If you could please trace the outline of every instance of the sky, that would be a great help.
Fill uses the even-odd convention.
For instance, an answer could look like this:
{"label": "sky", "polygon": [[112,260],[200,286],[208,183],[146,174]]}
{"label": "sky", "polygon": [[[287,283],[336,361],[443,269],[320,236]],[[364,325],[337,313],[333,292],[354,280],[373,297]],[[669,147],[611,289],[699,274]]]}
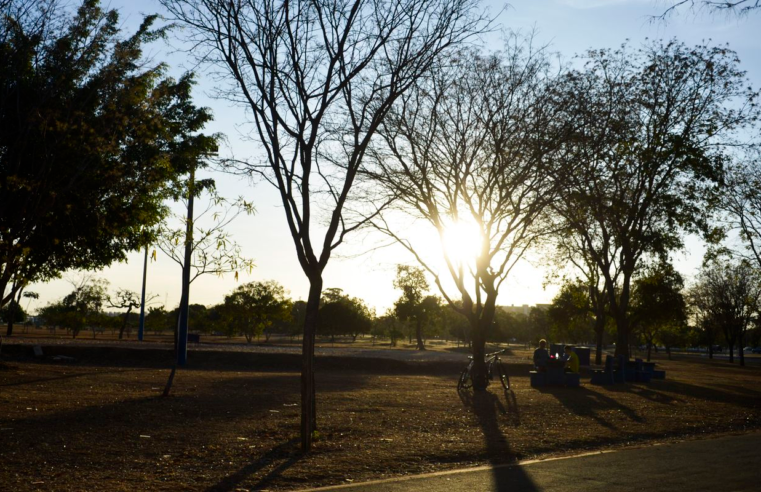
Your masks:
{"label": "sky", "polygon": [[[590,48],[615,48],[628,41],[635,47],[648,39],[677,39],[689,44],[704,43],[727,44],[740,56],[741,66],[755,87],[761,86],[761,12],[742,18],[692,13],[684,8],[666,22],[653,22],[650,18],[663,12],[670,2],[654,0],[514,0],[507,5],[499,1],[484,1],[503,29],[524,32],[535,31],[535,39],[566,60]],[[256,214],[239,216],[228,228],[232,238],[240,244],[245,257],[254,259],[256,266],[251,272],[240,272],[237,282],[233,275],[199,277],[191,286],[191,302],[207,305],[221,303],[225,295],[245,281],[275,280],[283,285],[294,299],[306,299],[308,283],[299,265],[276,189],[265,183],[253,183],[245,178],[214,172],[208,176],[215,178],[219,193],[227,198],[243,197],[255,204]],[[324,287],[336,287],[364,300],[381,315],[401,294],[392,287],[397,263],[414,264],[414,259],[398,247],[389,247],[366,253],[380,243],[379,238],[356,233],[340,246],[330,261],[324,274]],[[212,98],[215,82],[198,66],[199,83],[194,92],[196,105],[210,107],[216,119],[205,130],[225,133],[228,143],[220,152],[242,157],[256,155],[259,147],[247,135],[245,111],[227,101]],[[540,254],[534,254],[517,266],[501,289],[498,305],[549,303],[557,292],[557,285],[544,285],[547,273]],[[147,291],[158,296],[153,304],[174,308],[180,297],[180,267],[158,251],[157,259],[148,265]],[[112,290],[123,288],[139,292],[142,279],[143,254],[131,253],[126,262],[116,264],[103,271],[87,273],[109,280]],[[21,305],[31,312],[66,295],[82,276],[83,272],[66,272],[61,279],[26,288],[40,294],[40,300]],[[119,10],[125,31],[132,32],[145,14],[163,12],[158,0],[112,0],[103,4]],[[167,60],[175,76],[194,66],[173,40],[173,46],[154,44],[146,51],[154,60]],[[674,254],[675,266],[689,279],[700,265],[705,248],[697,238],[688,238],[686,250]],[[500,36],[495,33],[482,39],[486,49],[500,49]],[[433,241],[430,248],[440,248]]]}

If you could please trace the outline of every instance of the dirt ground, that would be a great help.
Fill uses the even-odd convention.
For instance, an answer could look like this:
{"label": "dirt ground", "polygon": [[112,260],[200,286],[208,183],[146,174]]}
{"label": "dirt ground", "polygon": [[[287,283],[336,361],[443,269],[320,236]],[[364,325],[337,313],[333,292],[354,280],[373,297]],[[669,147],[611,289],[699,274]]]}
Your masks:
{"label": "dirt ground", "polygon": [[[667,372],[666,381],[598,387],[582,380],[582,388],[559,388],[540,391],[529,387],[527,364],[509,364],[512,392],[492,385],[486,394],[456,393],[457,364],[318,356],[318,414],[319,436],[314,452],[304,456],[298,451],[299,401],[298,357],[290,354],[264,354],[213,352],[193,354],[189,368],[178,372],[172,397],[159,397],[168,373],[169,351],[97,347],[46,347],[47,359],[35,360],[24,346],[4,347],[4,362],[0,367],[0,482],[5,490],[287,490],[375,479],[470,466],[748,430],[761,427],[761,367],[740,368],[721,361],[707,361],[694,357],[658,362]],[[57,353],[73,357],[75,361],[55,361],[48,357]]]}

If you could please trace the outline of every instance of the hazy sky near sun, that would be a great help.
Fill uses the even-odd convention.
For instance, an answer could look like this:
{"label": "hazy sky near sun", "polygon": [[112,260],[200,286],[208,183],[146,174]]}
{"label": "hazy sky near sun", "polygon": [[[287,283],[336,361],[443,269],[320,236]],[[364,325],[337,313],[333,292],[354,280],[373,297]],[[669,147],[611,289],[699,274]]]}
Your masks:
{"label": "hazy sky near sun", "polygon": [[[651,22],[651,16],[660,14],[671,2],[652,0],[514,0],[507,6],[501,1],[484,1],[494,15],[501,11],[498,20],[504,30],[536,31],[536,40],[567,59],[590,48],[616,48],[627,40],[635,47],[648,39],[678,39],[691,45],[710,40],[714,44],[726,43],[739,54],[742,67],[755,87],[761,86],[761,12],[739,19],[723,16],[696,15],[684,9],[670,18],[669,23]],[[299,266],[276,191],[265,183],[252,184],[248,180],[214,172],[220,194],[232,198],[240,195],[255,203],[257,213],[252,216],[240,216],[229,229],[236,241],[243,247],[244,255],[255,259],[256,267],[250,274],[242,273],[237,284],[232,275],[220,278],[207,275],[196,280],[191,287],[191,302],[209,305],[217,303],[240,282],[273,279],[284,285],[294,299],[306,298],[308,284]],[[414,260],[399,248],[385,248],[375,252],[356,256],[378,244],[376,238],[358,233],[340,247],[328,265],[324,275],[324,287],[340,287],[351,295],[362,298],[381,313],[400,295],[391,287],[397,263],[413,264]],[[228,102],[210,97],[214,84],[199,67],[199,84],[194,91],[196,104],[211,107],[216,120],[207,127],[207,131],[226,133],[230,146],[221,152],[233,152],[239,159],[258,153],[256,143],[246,139],[245,112]],[[498,303],[505,305],[549,303],[557,291],[555,286],[543,287],[545,276],[541,258],[534,255],[532,263],[524,262],[515,269],[502,289]],[[173,309],[180,300],[180,267],[159,252],[157,261],[149,264],[148,291],[158,295],[158,303]],[[117,264],[95,275],[108,279],[113,289],[126,288],[140,292],[143,254],[133,252],[126,263]],[[132,32],[142,19],[141,14],[162,13],[158,0],[112,0],[103,3],[119,10],[126,32]],[[40,294],[40,300],[30,304],[31,311],[63,296],[72,289],[67,279],[76,278],[81,274],[70,272],[63,279],[28,287]],[[166,60],[171,66],[170,73],[177,75],[193,66],[183,53],[175,51],[162,44],[154,44],[146,51],[156,60]],[[692,275],[702,259],[703,249],[698,240],[688,240],[688,251],[674,254],[677,266],[685,275]],[[483,40],[489,49],[500,49],[500,36],[494,34]],[[439,247],[432,241],[431,248]]]}

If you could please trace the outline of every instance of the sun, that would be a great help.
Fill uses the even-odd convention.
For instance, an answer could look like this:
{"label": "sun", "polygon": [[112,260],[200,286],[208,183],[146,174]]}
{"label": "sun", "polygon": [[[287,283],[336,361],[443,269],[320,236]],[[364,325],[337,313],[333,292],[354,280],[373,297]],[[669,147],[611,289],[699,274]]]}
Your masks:
{"label": "sun", "polygon": [[452,223],[446,226],[443,235],[444,248],[449,258],[456,263],[463,264],[467,264],[473,262],[480,252],[482,239],[480,228],[475,223],[460,220]]}

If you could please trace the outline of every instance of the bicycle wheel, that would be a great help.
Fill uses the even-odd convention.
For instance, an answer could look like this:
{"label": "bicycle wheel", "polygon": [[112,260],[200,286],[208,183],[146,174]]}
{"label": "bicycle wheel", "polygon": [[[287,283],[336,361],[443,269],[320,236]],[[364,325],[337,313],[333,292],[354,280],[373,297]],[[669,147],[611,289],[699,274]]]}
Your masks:
{"label": "bicycle wheel", "polygon": [[462,370],[459,377],[457,387],[458,390],[469,389],[472,385],[471,374],[470,376],[471,368],[470,363],[466,368]]}
{"label": "bicycle wheel", "polygon": [[496,362],[494,365],[496,366],[497,374],[498,375],[502,385],[507,391],[510,387],[508,375],[506,369],[501,362]]}

